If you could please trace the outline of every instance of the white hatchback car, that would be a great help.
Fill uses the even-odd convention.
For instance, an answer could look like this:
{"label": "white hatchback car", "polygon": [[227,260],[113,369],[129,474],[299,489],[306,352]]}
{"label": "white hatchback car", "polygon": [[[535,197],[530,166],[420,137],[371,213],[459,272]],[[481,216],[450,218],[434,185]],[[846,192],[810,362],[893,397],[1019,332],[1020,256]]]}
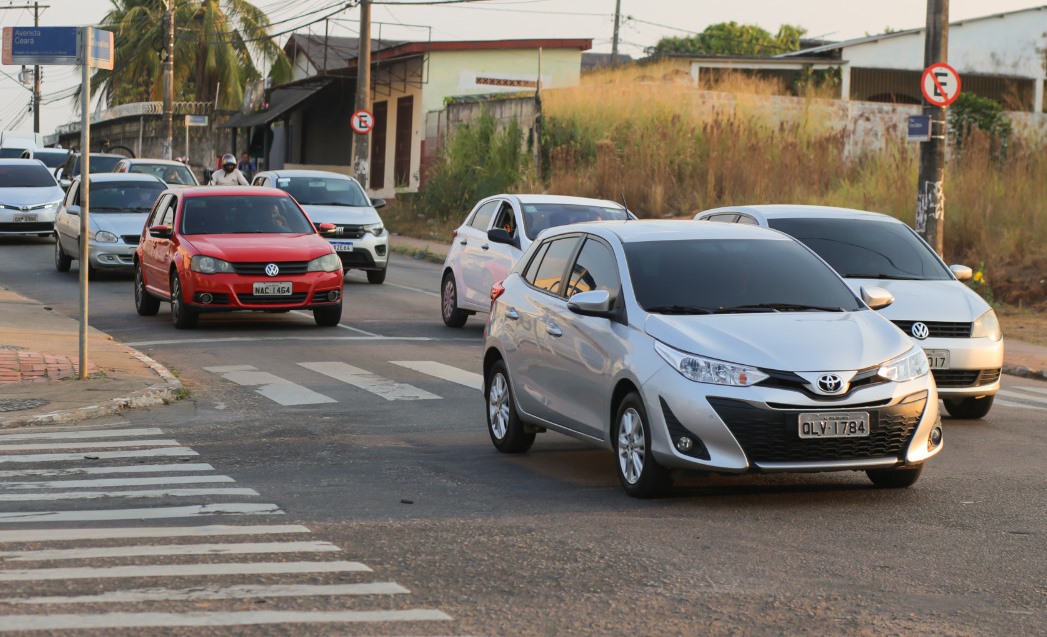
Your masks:
{"label": "white hatchback car", "polygon": [[520,257],[543,230],[580,222],[629,219],[634,217],[621,205],[612,201],[566,196],[546,195],[502,194],[482,199],[474,208],[460,227],[454,231],[452,244],[444,263],[441,288],[441,312],[444,323],[451,327],[462,327],[470,314],[489,312],[491,287],[504,279]]}
{"label": "white hatchback car", "polygon": [[854,290],[871,285],[882,286],[895,297],[895,303],[880,312],[918,342],[927,353],[939,393],[949,414],[955,418],[976,419],[987,414],[999,389],[1004,347],[1000,325],[994,312],[987,302],[961,281],[971,279],[972,269],[961,265],[947,266],[909,226],[893,217],[879,213],[839,208],[797,205],[757,205],[725,207],[701,212],[695,218],[700,220],[757,225],[782,231],[803,242],[832,266]]}

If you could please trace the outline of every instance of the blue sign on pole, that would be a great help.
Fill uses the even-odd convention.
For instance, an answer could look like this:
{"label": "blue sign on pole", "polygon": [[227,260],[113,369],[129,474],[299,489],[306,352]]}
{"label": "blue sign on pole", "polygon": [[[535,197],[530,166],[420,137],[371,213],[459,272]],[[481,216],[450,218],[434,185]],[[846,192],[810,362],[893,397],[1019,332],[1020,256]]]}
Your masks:
{"label": "blue sign on pole", "polygon": [[908,117],[908,130],[907,137],[908,141],[917,142],[925,142],[930,140],[931,132],[931,119],[929,115],[914,115]]}
{"label": "blue sign on pole", "polygon": [[3,27],[3,64],[76,65],[79,57],[78,27]]}
{"label": "blue sign on pole", "polygon": [[99,29],[91,29],[91,41],[90,48],[92,66],[111,70],[113,67],[113,59],[114,49],[112,32]]}

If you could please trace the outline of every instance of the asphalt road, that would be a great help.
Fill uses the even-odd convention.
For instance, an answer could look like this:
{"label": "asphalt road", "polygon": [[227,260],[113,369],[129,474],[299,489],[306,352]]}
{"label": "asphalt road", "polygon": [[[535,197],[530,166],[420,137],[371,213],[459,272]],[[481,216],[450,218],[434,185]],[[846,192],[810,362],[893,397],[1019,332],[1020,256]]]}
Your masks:
{"label": "asphalt road", "polygon": [[[176,635],[1047,635],[1047,384],[1007,377],[1009,399],[982,421],[946,420],[946,447],[911,490],[875,490],[862,473],[733,477],[681,476],[671,496],[650,502],[629,499],[618,486],[610,454],[555,434],[541,435],[530,453],[512,458],[496,453],[488,440],[477,379],[483,322],[472,318],[463,330],[446,329],[438,318],[438,265],[395,257],[386,284],[372,287],[359,272],[348,276],[342,326],[318,329],[307,313],[207,316],[196,331],[176,331],[165,307],[156,318],[135,315],[130,276],[100,275],[91,284],[91,323],[176,371],[191,393],[177,404],[63,428],[19,431],[38,438],[0,439],[0,631],[35,626],[68,635],[62,626],[153,625],[149,630],[109,628],[86,633]],[[0,283],[73,317],[77,313],[76,274],[54,272],[49,239],[0,239]],[[99,483],[88,497],[60,484],[31,493],[11,480],[122,479],[112,467],[159,465],[156,472],[215,480],[151,486]],[[81,458],[27,464],[9,454],[50,453],[92,431],[101,440],[122,440],[136,456],[112,457],[97,451],[85,477]],[[178,529],[210,524],[252,526],[258,535],[196,536]],[[194,517],[152,518],[176,507],[212,506]],[[66,517],[26,523],[10,516],[62,510]],[[126,565],[132,572],[56,570],[46,579],[17,569],[117,569]],[[147,509],[105,522],[89,511]],[[259,621],[263,610],[274,624],[219,627],[213,624]],[[94,539],[89,528],[132,528]],[[125,599],[83,597],[130,591],[140,591]],[[46,538],[51,529],[69,529],[70,539]],[[42,491],[59,499],[9,498]],[[120,538],[136,529],[154,538]]]}

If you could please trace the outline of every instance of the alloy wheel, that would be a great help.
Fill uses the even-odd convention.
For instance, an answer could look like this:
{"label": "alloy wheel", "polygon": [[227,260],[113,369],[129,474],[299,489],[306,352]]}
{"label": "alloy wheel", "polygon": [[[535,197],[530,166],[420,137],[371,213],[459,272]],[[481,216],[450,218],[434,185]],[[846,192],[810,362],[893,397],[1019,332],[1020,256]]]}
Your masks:
{"label": "alloy wheel", "polygon": [[636,484],[643,473],[646,451],[645,437],[642,419],[639,414],[634,408],[630,407],[623,412],[619,421],[617,450],[620,469],[622,475],[629,484]]}
{"label": "alloy wheel", "polygon": [[509,397],[507,383],[504,376],[500,373],[496,373],[491,380],[491,385],[488,395],[488,410],[490,426],[493,434],[499,440],[504,439],[507,433],[509,424]]}

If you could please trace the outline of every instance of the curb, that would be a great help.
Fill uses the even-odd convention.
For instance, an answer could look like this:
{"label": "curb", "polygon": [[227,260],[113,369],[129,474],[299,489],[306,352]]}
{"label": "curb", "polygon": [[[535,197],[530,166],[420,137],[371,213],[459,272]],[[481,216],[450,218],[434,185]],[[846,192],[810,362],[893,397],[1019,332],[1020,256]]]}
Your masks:
{"label": "curb", "polygon": [[440,255],[430,251],[427,246],[423,249],[418,249],[408,246],[391,246],[390,250],[395,253],[410,257],[419,260],[423,260],[442,265],[446,259]]}
{"label": "curb", "polygon": [[1042,381],[1047,381],[1047,370],[1033,370],[1025,366],[1019,365],[1009,365],[1005,364],[1002,369],[1003,374]]}

